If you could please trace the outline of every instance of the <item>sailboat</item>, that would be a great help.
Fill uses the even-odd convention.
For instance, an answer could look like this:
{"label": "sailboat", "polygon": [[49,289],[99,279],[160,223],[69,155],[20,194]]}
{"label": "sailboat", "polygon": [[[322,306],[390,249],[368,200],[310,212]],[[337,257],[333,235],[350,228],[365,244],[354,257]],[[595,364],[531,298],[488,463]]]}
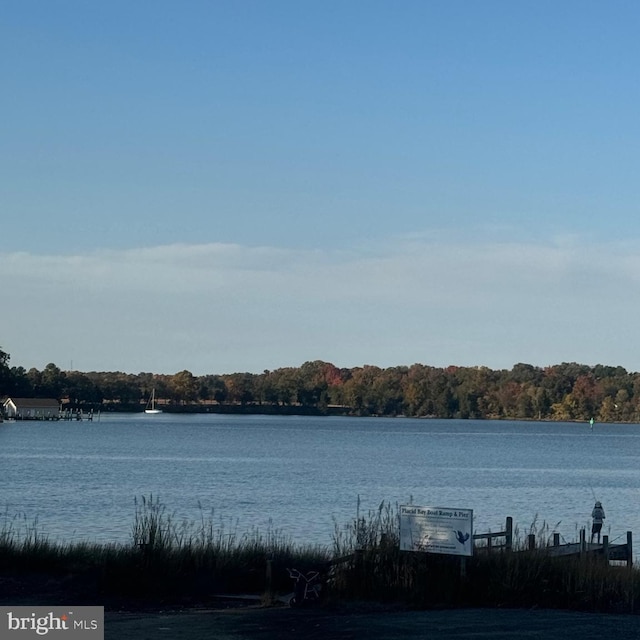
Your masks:
{"label": "sailboat", "polygon": [[158,414],[162,413],[162,410],[156,407],[155,392],[155,388],[153,388],[151,396],[147,404],[145,411],[146,414]]}

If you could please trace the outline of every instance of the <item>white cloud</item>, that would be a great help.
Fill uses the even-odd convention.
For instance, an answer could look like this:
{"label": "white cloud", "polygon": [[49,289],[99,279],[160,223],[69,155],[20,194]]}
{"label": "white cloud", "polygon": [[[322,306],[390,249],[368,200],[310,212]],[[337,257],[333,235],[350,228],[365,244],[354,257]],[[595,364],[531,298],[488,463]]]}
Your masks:
{"label": "white cloud", "polygon": [[109,370],[173,372],[186,368],[197,374],[275,368],[318,358],[329,360],[340,366],[409,364],[416,361],[437,365],[485,365],[500,369],[521,361],[541,365],[569,360],[639,367],[640,353],[634,342],[640,269],[640,249],[634,245],[586,245],[573,237],[545,244],[459,240],[436,233],[430,235],[399,238],[346,251],[304,251],[225,244],[173,245],[123,251],[102,251],[73,255],[0,254],[0,275],[7,305],[2,322],[2,347],[12,355],[12,364],[40,368],[51,361],[66,369],[71,361],[81,370]]}

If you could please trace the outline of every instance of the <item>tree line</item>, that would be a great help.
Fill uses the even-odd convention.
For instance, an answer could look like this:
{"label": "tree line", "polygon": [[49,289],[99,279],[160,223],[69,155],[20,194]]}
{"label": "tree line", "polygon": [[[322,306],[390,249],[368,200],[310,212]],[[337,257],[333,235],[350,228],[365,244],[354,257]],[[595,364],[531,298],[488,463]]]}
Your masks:
{"label": "tree line", "polygon": [[51,362],[42,370],[10,366],[10,355],[0,349],[0,397],[54,397],[70,406],[109,410],[134,410],[147,401],[152,389],[167,410],[209,410],[238,409],[256,412],[286,412],[339,413],[361,416],[394,416],[485,419],[597,420],[603,422],[640,422],[640,374],[628,372],[622,367],[565,363],[544,367],[518,363],[510,370],[493,370],[486,367],[436,367],[420,364],[382,368],[375,366],[339,368],[325,361],[306,362],[298,367],[286,367],[260,373],[241,373],[196,376],[187,370],[172,374],[64,371]]}

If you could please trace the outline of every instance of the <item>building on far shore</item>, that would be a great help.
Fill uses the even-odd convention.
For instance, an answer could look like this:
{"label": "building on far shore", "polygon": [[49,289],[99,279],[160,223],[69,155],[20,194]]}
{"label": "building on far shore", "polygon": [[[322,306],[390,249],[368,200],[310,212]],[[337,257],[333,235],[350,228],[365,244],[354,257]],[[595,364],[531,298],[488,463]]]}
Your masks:
{"label": "building on far shore", "polygon": [[7,398],[2,405],[2,412],[5,417],[10,419],[35,420],[57,420],[60,416],[60,404],[58,400],[49,398]]}

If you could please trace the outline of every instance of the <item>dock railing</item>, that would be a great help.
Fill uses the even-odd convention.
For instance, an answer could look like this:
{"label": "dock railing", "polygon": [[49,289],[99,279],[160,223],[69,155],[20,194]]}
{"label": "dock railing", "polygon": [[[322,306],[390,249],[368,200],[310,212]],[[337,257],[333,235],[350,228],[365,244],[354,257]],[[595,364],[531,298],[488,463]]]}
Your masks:
{"label": "dock railing", "polygon": [[[486,550],[489,553],[498,550],[510,552],[513,548],[513,517],[506,517],[505,528],[503,531],[477,534],[473,534],[474,546],[474,550],[482,551]],[[486,546],[477,547],[474,542],[477,540],[486,540]],[[495,544],[494,540],[502,540],[499,544]]]}
{"label": "dock railing", "polygon": [[527,549],[531,551],[537,550],[558,557],[578,556],[583,557],[590,555],[601,556],[608,562],[612,561],[625,563],[630,569],[633,565],[633,547],[631,530],[626,532],[626,542],[621,544],[611,544],[608,535],[603,535],[601,543],[587,542],[585,527],[579,530],[579,542],[560,544],[560,533],[554,533],[552,545],[545,542],[541,545],[537,543],[535,533],[527,534]]}

